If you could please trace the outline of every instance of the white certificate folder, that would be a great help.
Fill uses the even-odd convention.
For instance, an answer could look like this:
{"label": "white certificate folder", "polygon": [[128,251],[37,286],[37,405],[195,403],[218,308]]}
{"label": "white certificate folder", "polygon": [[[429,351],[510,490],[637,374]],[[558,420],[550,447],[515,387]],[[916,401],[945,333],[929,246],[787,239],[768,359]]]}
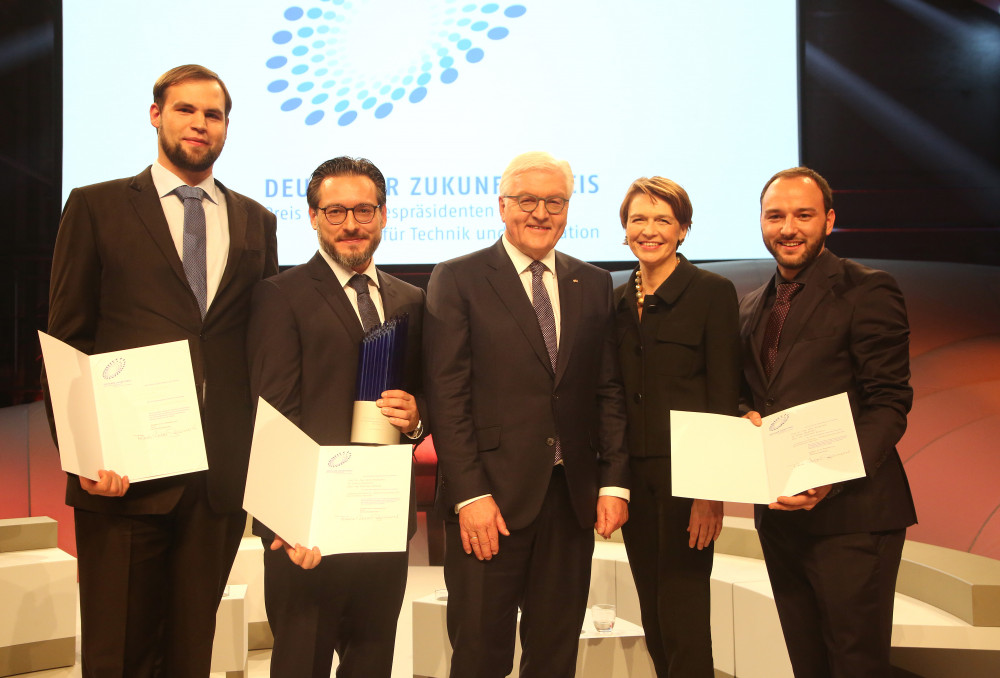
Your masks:
{"label": "white certificate folder", "polygon": [[865,472],[850,406],[846,392],[787,409],[764,418],[760,428],[747,419],[704,413],[670,411],[672,491],[675,496],[758,504],[770,504],[779,496],[791,496],[811,488],[863,477]]}
{"label": "white certificate folder", "polygon": [[96,480],[100,469],[113,470],[135,482],[205,470],[208,465],[188,341],[184,340],[88,356],[65,343],[43,332],[39,332],[59,446],[61,465],[65,471]]}
{"label": "white certificate folder", "polygon": [[286,542],[319,549],[322,555],[373,552],[400,552],[406,550],[412,464],[412,446],[405,444],[370,446],[321,446],[263,399],[259,397],[243,507]]}

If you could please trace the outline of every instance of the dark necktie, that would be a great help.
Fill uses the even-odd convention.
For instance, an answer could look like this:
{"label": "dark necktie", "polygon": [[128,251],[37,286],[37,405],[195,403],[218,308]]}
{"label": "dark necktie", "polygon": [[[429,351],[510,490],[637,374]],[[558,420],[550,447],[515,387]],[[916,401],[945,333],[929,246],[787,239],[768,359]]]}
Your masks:
{"label": "dark necktie", "polygon": [[789,311],[792,298],[803,287],[802,283],[790,282],[782,282],[777,285],[776,292],[776,298],[771,310],[767,323],[761,349],[760,359],[765,371],[766,376],[770,377],[775,364],[782,327]]}
{"label": "dark necktie", "polygon": [[207,194],[201,187],[180,186],[174,191],[184,203],[184,221],[182,263],[186,277],[199,305],[201,317],[204,318],[207,308],[206,218],[202,201]]}
{"label": "dark necktie", "polygon": [[555,320],[550,298],[543,283],[543,273],[548,269],[542,262],[535,260],[529,266],[532,276],[531,288],[532,292],[532,301],[536,316],[543,335],[551,366],[555,370],[557,359],[557,346]]}
{"label": "dark necktie", "polygon": [[[548,269],[542,262],[535,260],[529,266],[532,276],[531,288],[532,292],[532,302],[539,325],[541,329],[553,371],[556,369],[558,351],[554,313],[550,298],[543,283],[543,273]],[[559,463],[562,459],[560,442],[557,436],[555,443],[554,464]]]}
{"label": "dark necktie", "polygon": [[366,332],[373,327],[380,324],[379,316],[369,290],[369,277],[364,274],[356,274],[348,281],[348,285],[357,293],[357,301],[358,309],[361,319],[363,328]]}

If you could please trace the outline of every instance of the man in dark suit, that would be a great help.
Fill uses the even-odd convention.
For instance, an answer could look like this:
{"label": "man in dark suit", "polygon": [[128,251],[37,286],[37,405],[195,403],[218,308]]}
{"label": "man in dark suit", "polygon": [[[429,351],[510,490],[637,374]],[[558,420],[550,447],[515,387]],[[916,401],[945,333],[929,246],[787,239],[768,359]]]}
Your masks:
{"label": "man in dark suit", "polygon": [[[340,157],[325,162],[313,172],[307,190],[310,220],[318,233],[320,250],[311,260],[260,283],[254,291],[248,343],[252,389],[322,446],[350,444],[359,348],[366,329],[394,316],[408,314],[408,336],[403,389],[384,391],[376,404],[400,434],[400,442],[417,441],[424,431],[415,394],[420,393],[420,354],[424,291],[376,269],[372,259],[387,218],[385,178],[369,160]],[[315,547],[288,544],[258,522],[254,527],[265,543],[265,606],[274,637],[271,676],[328,678],[334,651],[339,655],[338,678],[389,678],[391,671],[396,628],[407,578],[407,552],[323,556]],[[409,537],[416,531],[412,489]]]}
{"label": "man in dark suit", "polygon": [[774,278],[741,300],[740,323],[749,416],[759,426],[761,416],[845,391],[849,397],[866,473],[865,478],[816,488],[756,508],[756,522],[792,666],[797,678],[882,678],[891,674],[889,659],[895,583],[907,526],[917,522],[905,471],[895,447],[905,429],[913,394],[909,385],[908,324],[902,295],[891,275],[836,256],[825,249],[825,238],[833,229],[832,194],[826,180],[809,168],[793,168],[772,176],[761,194],[761,225],[764,242],[778,264]]}
{"label": "man in dark suit", "polygon": [[[241,505],[250,446],[251,412],[245,354],[246,326],[252,285],[277,271],[276,218],[259,204],[224,187],[212,178],[212,167],[225,142],[231,99],[219,76],[204,67],[191,65],[169,70],[155,83],[149,121],[157,129],[158,161],[137,176],[75,189],[65,205],[53,255],[48,333],[90,354],[187,339],[201,408],[209,471],[136,483],[110,469],[99,472],[99,481],[69,475],[65,501],[75,509],[81,604],[83,676],[208,676],[216,611],[246,521]],[[189,189],[196,193],[186,201],[179,193]]]}
{"label": "man in dark suit", "polygon": [[615,356],[612,286],[607,272],[553,250],[566,225],[574,178],[568,164],[545,153],[526,153],[514,159],[500,178],[499,210],[506,227],[501,240],[489,248],[436,266],[429,282],[425,338],[426,386],[440,468],[439,503],[447,516],[445,574],[449,595],[447,626],[454,651],[450,674],[455,678],[506,676],[512,668],[517,610],[521,609],[522,678],[572,676],[589,587],[594,528],[606,538],[627,519],[628,480],[623,392]]}

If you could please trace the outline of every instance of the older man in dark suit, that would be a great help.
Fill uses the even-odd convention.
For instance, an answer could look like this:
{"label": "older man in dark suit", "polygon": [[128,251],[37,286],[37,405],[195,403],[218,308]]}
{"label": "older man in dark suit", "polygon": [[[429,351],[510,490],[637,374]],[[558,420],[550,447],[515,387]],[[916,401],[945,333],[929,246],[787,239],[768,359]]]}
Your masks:
{"label": "older man in dark suit", "polygon": [[[385,391],[376,405],[400,433],[399,442],[417,441],[424,431],[419,408],[421,331],[424,291],[376,269],[373,259],[387,218],[385,178],[369,160],[340,157],[324,162],[312,174],[307,191],[310,220],[319,237],[320,250],[310,261],[259,283],[254,293],[248,343],[252,389],[323,446],[350,444],[359,348],[366,329],[394,316],[408,314],[408,336],[403,389]],[[334,651],[339,655],[338,678],[388,678],[391,673],[396,628],[407,577],[407,552],[326,555],[308,545],[288,544],[260,523],[254,525],[265,544],[265,603],[274,638],[270,676],[329,678]],[[409,537],[415,532],[415,511],[411,492]]]}
{"label": "older man in dark suit", "polygon": [[814,489],[756,508],[757,526],[794,674],[799,678],[883,678],[891,673],[889,658],[895,583],[907,527],[917,520],[904,469],[895,447],[905,429],[913,394],[909,384],[908,325],[902,293],[890,275],[835,256],[824,247],[833,226],[832,194],[826,181],[815,171],[801,167],[779,172],[766,184],[761,196],[761,225],[764,242],[778,264],[773,279],[741,300],[740,322],[749,415],[759,426],[760,416],[846,391],[850,401],[866,473],[864,478]]}
{"label": "older man in dark suit", "polygon": [[134,484],[111,469],[101,471],[99,481],[69,475],[65,501],[74,507],[80,575],[83,676],[208,676],[216,611],[246,521],[241,506],[250,447],[251,411],[245,353],[246,329],[252,285],[277,271],[276,218],[259,204],[226,188],[212,177],[213,164],[225,144],[231,99],[219,76],[202,66],[188,65],[169,70],[155,83],[149,121],[157,129],[158,161],[137,176],[75,189],[65,205],[53,255],[48,332],[88,355],[178,340],[189,341],[210,470]]}
{"label": "older man in dark suit", "polygon": [[606,538],[627,519],[628,480],[623,390],[616,362],[611,280],[607,272],[553,250],[567,223],[568,203],[574,189],[570,165],[545,153],[526,153],[514,159],[500,178],[499,210],[506,227],[501,240],[489,248],[436,266],[429,283],[425,338],[426,386],[440,468],[439,502],[447,515],[445,576],[449,592],[448,629],[453,648],[452,678],[505,676],[511,671],[517,611],[521,609],[522,678],[572,676],[589,587],[594,527]]}

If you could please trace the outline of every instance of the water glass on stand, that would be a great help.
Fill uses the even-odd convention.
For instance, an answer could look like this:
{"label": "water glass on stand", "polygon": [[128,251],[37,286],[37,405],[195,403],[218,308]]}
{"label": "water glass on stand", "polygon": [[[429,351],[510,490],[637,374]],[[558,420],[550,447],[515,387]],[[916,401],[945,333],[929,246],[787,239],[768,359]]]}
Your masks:
{"label": "water glass on stand", "polygon": [[616,616],[616,606],[613,604],[596,604],[591,609],[591,615],[594,626],[597,631],[603,633],[611,633],[614,627]]}

